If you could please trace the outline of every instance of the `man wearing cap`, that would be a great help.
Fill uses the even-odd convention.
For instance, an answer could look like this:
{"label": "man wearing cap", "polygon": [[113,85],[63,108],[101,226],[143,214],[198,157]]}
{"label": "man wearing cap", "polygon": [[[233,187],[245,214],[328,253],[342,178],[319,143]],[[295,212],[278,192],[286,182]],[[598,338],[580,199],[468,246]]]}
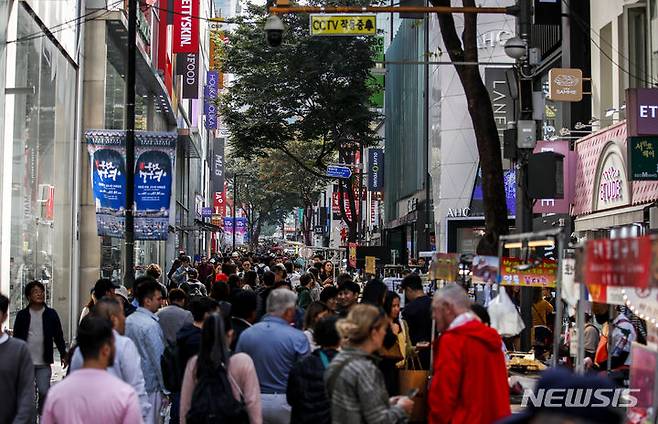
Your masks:
{"label": "man wearing cap", "polygon": [[504,354],[501,348],[502,340],[496,330],[482,323],[471,310],[471,302],[467,294],[461,286],[453,283],[443,287],[435,294],[432,305],[436,328],[441,334],[435,345],[434,372],[428,394],[429,424],[488,424],[510,415],[509,388]]}

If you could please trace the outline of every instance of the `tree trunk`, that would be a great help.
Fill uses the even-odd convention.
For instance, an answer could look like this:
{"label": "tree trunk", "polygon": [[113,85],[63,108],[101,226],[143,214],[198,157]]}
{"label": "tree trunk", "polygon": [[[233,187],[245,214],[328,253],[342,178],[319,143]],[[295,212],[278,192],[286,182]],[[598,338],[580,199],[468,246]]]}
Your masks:
{"label": "tree trunk", "polygon": [[303,223],[303,227],[302,229],[304,238],[304,242],[306,246],[312,246],[313,243],[312,238],[312,227],[313,207],[312,205],[306,204],[304,207]]}
{"label": "tree trunk", "polygon": [[[483,198],[486,234],[478,245],[477,254],[496,255],[499,237],[508,233],[507,212],[500,143],[489,95],[479,70],[479,66],[455,65],[456,71],[463,86],[468,105],[468,109],[474,129],[479,156],[482,175]],[[477,14],[464,14],[464,29],[462,41],[458,36],[452,14],[437,14],[444,44],[451,60],[455,62],[478,62],[477,35]],[[434,6],[450,6],[450,0],[430,0]],[[475,0],[463,0],[463,6],[475,6]]]}
{"label": "tree trunk", "polygon": [[262,228],[262,223],[261,219],[257,219],[255,227],[253,231],[253,235],[251,240],[250,241],[251,248],[255,251],[257,248],[260,235]]}

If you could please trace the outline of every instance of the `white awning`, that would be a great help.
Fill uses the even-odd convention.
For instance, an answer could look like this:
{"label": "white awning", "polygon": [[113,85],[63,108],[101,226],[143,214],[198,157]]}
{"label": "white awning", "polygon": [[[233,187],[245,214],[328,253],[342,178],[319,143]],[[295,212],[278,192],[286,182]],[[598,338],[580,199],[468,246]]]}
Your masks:
{"label": "white awning", "polygon": [[651,206],[651,204],[642,204],[633,206],[608,210],[603,211],[577,217],[574,222],[576,232],[610,228],[627,225],[635,223],[641,223],[645,221],[645,209]]}

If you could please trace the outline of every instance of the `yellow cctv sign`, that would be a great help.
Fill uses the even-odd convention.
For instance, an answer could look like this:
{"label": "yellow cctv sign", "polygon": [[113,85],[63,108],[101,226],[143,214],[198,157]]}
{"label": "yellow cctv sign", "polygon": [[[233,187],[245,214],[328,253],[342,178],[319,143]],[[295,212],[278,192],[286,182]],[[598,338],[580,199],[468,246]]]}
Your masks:
{"label": "yellow cctv sign", "polygon": [[310,34],[313,36],[367,36],[376,34],[376,14],[310,14]]}

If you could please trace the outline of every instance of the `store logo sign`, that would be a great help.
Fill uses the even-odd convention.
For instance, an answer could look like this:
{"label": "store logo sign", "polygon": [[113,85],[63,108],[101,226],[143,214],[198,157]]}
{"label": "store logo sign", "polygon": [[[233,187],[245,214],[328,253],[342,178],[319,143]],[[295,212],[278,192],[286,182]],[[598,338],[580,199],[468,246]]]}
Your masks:
{"label": "store logo sign", "polygon": [[552,101],[575,102],[581,101],[583,96],[582,79],[582,72],[580,69],[560,68],[554,68],[549,71],[549,93],[547,98]]}
{"label": "store logo sign", "polygon": [[601,181],[599,192],[599,198],[605,202],[622,199],[622,183],[620,170],[613,167],[609,167],[603,171]]}
{"label": "store logo sign", "polygon": [[198,53],[199,45],[199,0],[174,0],[174,12],[173,21],[174,38],[173,53]]}
{"label": "store logo sign", "polygon": [[658,135],[658,89],[648,89],[628,89],[626,92],[626,103],[628,130],[629,137]]}

